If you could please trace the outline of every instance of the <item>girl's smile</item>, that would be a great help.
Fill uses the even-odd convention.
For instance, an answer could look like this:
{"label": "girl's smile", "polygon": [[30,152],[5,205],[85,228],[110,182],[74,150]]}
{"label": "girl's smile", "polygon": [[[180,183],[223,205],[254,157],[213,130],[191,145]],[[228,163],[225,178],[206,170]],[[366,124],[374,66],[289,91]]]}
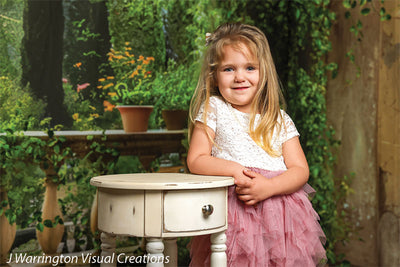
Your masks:
{"label": "girl's smile", "polygon": [[259,62],[251,53],[247,46],[241,43],[238,47],[230,45],[224,46],[224,56],[217,70],[217,80],[219,91],[224,99],[228,102],[235,108],[243,112],[248,113],[251,111],[251,104],[258,89],[259,75]]}

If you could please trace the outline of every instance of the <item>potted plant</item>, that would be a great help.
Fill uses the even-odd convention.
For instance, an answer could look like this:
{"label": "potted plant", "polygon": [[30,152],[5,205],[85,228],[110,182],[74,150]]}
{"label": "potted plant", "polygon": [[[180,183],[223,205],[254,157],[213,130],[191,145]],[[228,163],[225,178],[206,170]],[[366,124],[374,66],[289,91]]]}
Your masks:
{"label": "potted plant", "polygon": [[196,86],[196,80],[194,77],[194,66],[177,65],[176,61],[170,60],[168,63],[167,71],[163,73],[158,73],[152,82],[153,89],[158,91],[158,95],[157,108],[161,110],[162,117],[168,130],[184,129],[187,124],[188,111],[191,99]]}
{"label": "potted plant", "polygon": [[157,97],[150,86],[152,78],[152,73],[151,69],[154,58],[141,56],[136,57],[130,51],[129,43],[125,43],[126,46],[120,51],[112,49],[108,54],[108,58],[110,65],[114,72],[115,76],[109,76],[99,79],[101,84],[97,87],[101,90],[104,97],[104,105],[106,110],[111,110],[115,107],[120,111],[125,132],[138,132],[147,130],[148,120],[151,113]]}

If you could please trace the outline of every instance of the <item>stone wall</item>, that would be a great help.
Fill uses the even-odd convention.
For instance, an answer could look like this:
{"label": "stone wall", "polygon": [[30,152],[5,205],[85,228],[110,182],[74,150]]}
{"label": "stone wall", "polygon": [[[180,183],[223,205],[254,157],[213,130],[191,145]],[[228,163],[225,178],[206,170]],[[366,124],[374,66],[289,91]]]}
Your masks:
{"label": "stone wall", "polygon": [[[328,62],[337,62],[339,66],[338,76],[327,83],[327,100],[328,122],[336,129],[336,138],[341,141],[335,175],[341,177],[355,173],[351,186],[355,192],[345,200],[351,210],[350,214],[352,223],[359,231],[358,236],[353,236],[349,244],[337,249],[346,253],[346,258],[355,266],[400,266],[400,236],[399,231],[400,214],[399,210],[400,178],[400,74],[399,68],[400,52],[399,32],[400,14],[399,0],[386,0],[384,6],[393,17],[388,21],[381,21],[378,12],[373,11],[367,16],[361,15],[359,7],[352,10],[350,20],[344,17],[345,10],[341,1],[332,1],[331,8],[337,15],[337,20],[332,29],[331,38],[333,50],[328,56]],[[362,36],[356,37],[348,29],[359,20],[363,23]],[[345,54],[352,50],[355,57],[353,64]],[[380,1],[372,1],[376,10],[380,10]]]}

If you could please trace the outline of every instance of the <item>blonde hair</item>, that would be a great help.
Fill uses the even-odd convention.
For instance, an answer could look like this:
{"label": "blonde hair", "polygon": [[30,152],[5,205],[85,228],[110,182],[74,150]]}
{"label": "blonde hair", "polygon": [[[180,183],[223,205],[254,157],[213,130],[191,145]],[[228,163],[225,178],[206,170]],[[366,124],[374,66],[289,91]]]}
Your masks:
{"label": "blonde hair", "polygon": [[[204,56],[201,72],[195,92],[191,101],[190,113],[189,140],[194,127],[195,121],[195,117],[198,113],[202,104],[204,103],[203,121],[206,126],[207,114],[209,107],[209,100],[211,96],[220,96],[216,77],[219,64],[223,58],[224,46],[231,45],[239,49],[241,45],[245,45],[251,52],[253,57],[257,58],[259,62],[259,80],[257,92],[253,100],[249,126],[249,133],[252,139],[268,153],[272,156],[277,156],[281,155],[281,151],[275,151],[271,146],[271,142],[274,129],[277,129],[277,134],[281,130],[283,123],[282,116],[280,110],[280,104],[284,102],[280,87],[279,81],[267,39],[263,32],[253,26],[237,23],[232,24],[228,23],[220,26],[207,39],[208,48]],[[258,124],[255,128],[255,120],[257,112],[261,116]]]}

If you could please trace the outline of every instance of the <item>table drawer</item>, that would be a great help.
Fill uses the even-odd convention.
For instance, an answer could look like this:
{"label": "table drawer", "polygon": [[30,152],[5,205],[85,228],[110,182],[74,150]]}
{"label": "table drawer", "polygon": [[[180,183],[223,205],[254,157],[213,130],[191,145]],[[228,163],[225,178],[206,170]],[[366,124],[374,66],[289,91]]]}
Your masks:
{"label": "table drawer", "polygon": [[[163,219],[164,232],[180,232],[206,230],[224,226],[226,222],[227,206],[227,192],[226,188],[213,188],[215,189],[185,190],[166,191],[164,194],[164,221]],[[203,207],[205,207],[208,206],[208,213],[212,213],[207,216],[207,210],[203,211]]]}
{"label": "table drawer", "polygon": [[101,231],[116,234],[125,234],[139,236],[143,236],[144,232],[144,190],[124,190],[102,189],[98,191],[98,226]]}

